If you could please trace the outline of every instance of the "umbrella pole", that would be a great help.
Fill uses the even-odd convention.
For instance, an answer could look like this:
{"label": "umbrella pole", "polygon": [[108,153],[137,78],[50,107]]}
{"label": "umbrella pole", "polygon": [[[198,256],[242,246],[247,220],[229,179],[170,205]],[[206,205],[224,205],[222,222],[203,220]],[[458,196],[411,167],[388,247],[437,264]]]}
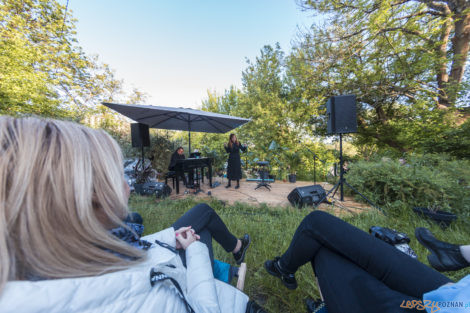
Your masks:
{"label": "umbrella pole", "polygon": [[191,153],[191,125],[189,119],[188,122],[188,128],[189,134],[188,132],[189,142],[189,156]]}

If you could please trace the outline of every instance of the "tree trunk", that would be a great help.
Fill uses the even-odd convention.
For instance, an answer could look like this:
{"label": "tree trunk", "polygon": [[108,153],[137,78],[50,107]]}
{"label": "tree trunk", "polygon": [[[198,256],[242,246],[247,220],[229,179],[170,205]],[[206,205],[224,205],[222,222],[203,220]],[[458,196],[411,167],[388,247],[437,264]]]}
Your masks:
{"label": "tree trunk", "polygon": [[438,101],[438,108],[449,107],[449,101],[448,96],[446,92],[446,86],[448,82],[449,76],[447,70],[448,64],[447,53],[447,49],[449,38],[451,32],[453,27],[451,22],[452,21],[448,20],[442,30],[441,37],[441,45],[437,48],[437,52],[439,56],[439,62],[437,74],[437,81],[439,90]]}
{"label": "tree trunk", "polygon": [[450,103],[455,103],[457,92],[456,88],[462,81],[465,69],[465,66],[469,50],[470,34],[470,14],[464,14],[460,13],[455,15],[455,33],[452,39],[452,47],[453,57],[447,93],[449,96]]}

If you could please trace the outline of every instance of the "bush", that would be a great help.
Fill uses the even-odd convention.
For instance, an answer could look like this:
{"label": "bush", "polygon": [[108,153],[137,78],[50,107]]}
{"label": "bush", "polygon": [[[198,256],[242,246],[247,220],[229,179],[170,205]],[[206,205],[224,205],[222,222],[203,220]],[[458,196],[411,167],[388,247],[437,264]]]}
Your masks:
{"label": "bush", "polygon": [[424,206],[440,207],[446,210],[466,216],[470,216],[470,160],[454,160],[447,156],[439,155],[426,155],[409,157],[406,163],[402,165],[399,160],[385,159],[378,161],[360,161],[350,165],[350,169],[346,177],[349,183],[378,205],[393,208]]}
{"label": "bush", "polygon": [[466,121],[466,122],[457,127],[448,129],[449,130],[444,131],[438,136],[429,137],[423,140],[421,148],[425,151],[433,153],[444,153],[449,154],[458,158],[465,159],[469,159],[470,155],[470,117]]}

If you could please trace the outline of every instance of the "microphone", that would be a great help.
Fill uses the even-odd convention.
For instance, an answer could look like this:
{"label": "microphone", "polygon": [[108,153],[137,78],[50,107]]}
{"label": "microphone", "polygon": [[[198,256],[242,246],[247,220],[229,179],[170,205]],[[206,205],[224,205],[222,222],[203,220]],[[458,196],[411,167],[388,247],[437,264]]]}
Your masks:
{"label": "microphone", "polygon": [[[316,154],[307,147],[304,148],[307,149],[314,157],[315,158],[317,159],[324,164],[326,164],[326,162],[320,158],[319,158],[317,154]],[[301,143],[300,139],[298,142]]]}

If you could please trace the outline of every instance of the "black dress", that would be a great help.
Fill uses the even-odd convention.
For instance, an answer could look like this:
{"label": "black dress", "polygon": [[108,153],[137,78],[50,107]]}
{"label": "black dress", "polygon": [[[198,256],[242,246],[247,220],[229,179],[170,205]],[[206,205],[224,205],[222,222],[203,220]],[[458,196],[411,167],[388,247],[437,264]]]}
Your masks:
{"label": "black dress", "polygon": [[242,178],[241,165],[240,155],[240,151],[241,149],[244,153],[246,150],[246,148],[240,144],[239,145],[233,144],[231,148],[227,146],[225,148],[226,152],[230,153],[229,154],[227,172],[227,178],[230,180],[238,180]]}

